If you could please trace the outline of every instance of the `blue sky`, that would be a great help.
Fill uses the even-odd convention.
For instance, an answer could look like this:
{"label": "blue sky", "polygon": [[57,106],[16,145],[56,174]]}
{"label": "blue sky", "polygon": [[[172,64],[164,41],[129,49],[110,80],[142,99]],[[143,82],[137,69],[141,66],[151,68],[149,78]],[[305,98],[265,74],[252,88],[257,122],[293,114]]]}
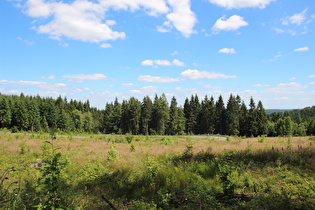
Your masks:
{"label": "blue sky", "polygon": [[315,0],[143,0],[0,0],[0,93],[5,94],[16,94],[39,95],[45,97],[56,97],[60,95],[83,101],[89,100],[92,106],[103,109],[106,102],[113,102],[116,96],[120,102],[133,96],[141,100],[147,95],[153,97],[165,93],[169,99],[175,95],[179,103],[183,104],[185,98],[197,93],[201,101],[205,95],[217,97],[221,94],[226,101],[231,93],[240,95],[248,106],[251,95],[255,101],[261,100],[265,108],[278,108],[282,109],[301,108],[315,105]]}

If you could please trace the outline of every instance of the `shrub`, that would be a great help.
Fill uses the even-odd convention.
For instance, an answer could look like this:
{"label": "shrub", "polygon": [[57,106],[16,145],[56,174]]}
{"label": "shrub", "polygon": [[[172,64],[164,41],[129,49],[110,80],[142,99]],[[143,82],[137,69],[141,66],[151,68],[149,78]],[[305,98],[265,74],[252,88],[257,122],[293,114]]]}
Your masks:
{"label": "shrub", "polygon": [[120,157],[119,151],[117,151],[115,146],[116,145],[112,144],[108,152],[107,159],[109,161],[114,161],[119,159]]}

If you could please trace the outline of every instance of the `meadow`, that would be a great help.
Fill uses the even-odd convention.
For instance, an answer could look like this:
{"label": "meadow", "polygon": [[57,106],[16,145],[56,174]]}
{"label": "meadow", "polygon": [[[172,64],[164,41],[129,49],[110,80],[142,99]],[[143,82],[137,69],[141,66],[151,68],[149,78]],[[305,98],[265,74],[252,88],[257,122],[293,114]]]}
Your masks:
{"label": "meadow", "polygon": [[89,135],[30,133],[11,133],[5,130],[0,133],[0,208],[7,209],[189,209],[315,209],[315,137],[268,137],[246,138],[226,136],[164,136],[108,135]]}

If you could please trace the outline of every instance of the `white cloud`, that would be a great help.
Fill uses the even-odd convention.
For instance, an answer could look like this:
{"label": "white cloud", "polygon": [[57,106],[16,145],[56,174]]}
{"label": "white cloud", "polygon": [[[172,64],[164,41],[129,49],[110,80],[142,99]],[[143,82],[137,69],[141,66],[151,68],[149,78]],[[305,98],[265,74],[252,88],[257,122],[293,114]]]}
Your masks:
{"label": "white cloud", "polygon": [[192,29],[197,21],[194,12],[191,11],[190,6],[190,0],[168,0],[169,5],[172,7],[173,11],[167,15],[168,20],[172,23],[177,30],[181,32],[183,36],[187,37],[196,32]]}
{"label": "white cloud", "polygon": [[102,48],[111,48],[112,47],[111,44],[107,43],[103,43],[99,46]]}
{"label": "white cloud", "polygon": [[0,80],[0,85],[9,85],[13,84],[22,85],[43,85],[47,84],[46,82],[30,81],[14,81]]}
{"label": "white cloud", "polygon": [[186,92],[184,93],[191,92],[197,92],[197,90],[192,88],[190,89],[191,88],[186,88],[176,87],[175,90],[179,92]]}
{"label": "white cloud", "polygon": [[124,83],[120,85],[124,86],[138,86],[136,84],[132,83]]}
{"label": "white cloud", "polygon": [[215,86],[208,84],[204,84],[204,87],[208,89],[222,89],[225,87],[219,86]]}
{"label": "white cloud", "polygon": [[285,32],[285,30],[278,28],[273,28],[273,29],[276,33],[280,34]]}
{"label": "white cloud", "polygon": [[289,83],[281,83],[276,86],[276,87],[266,90],[266,92],[269,92],[277,94],[302,94],[304,93],[303,90],[307,89],[307,85],[303,85],[299,83],[293,82]]}
{"label": "white cloud", "polygon": [[269,87],[271,85],[267,84],[256,84],[252,86],[256,87]]}
{"label": "white cloud", "polygon": [[73,82],[83,82],[85,80],[103,80],[107,78],[105,75],[101,74],[94,74],[88,75],[84,74],[81,74],[77,75],[66,75],[62,77],[68,79],[68,81]]}
{"label": "white cloud", "polygon": [[154,63],[161,66],[171,66],[172,65],[170,61],[166,60],[155,60]]}
{"label": "white cloud", "polygon": [[42,76],[41,79],[55,79],[55,76],[51,75],[53,76],[48,76],[46,77],[47,76]]}
{"label": "white cloud", "polygon": [[[306,13],[308,9],[306,9],[300,13],[295,14],[292,16],[288,18],[288,20],[288,22],[289,20],[291,24],[301,25],[304,21],[306,18],[305,13]],[[287,20],[284,20],[286,21],[287,21]],[[285,23],[284,25],[286,25]]]}
{"label": "white cloud", "polygon": [[133,11],[142,10],[151,16],[158,16],[162,14],[165,14],[168,21],[165,22],[163,27],[158,27],[159,32],[167,32],[174,26],[177,30],[181,32],[183,36],[188,37],[194,32],[193,28],[197,20],[194,13],[190,10],[190,0],[149,0],[101,0],[97,1],[81,0],[75,0],[70,2],[66,2],[54,0],[47,1],[41,0],[27,0],[25,4],[23,5],[25,14],[41,21],[33,21],[34,27],[38,33],[48,34],[50,38],[58,40],[64,37],[87,42],[93,42],[97,43],[109,40],[123,39],[127,36],[125,33],[112,30],[111,26],[117,24],[115,20],[110,19],[106,20],[107,15],[105,14],[110,10],[122,10]]}
{"label": "white cloud", "polygon": [[228,9],[238,8],[253,7],[257,7],[262,9],[266,7],[266,5],[267,5],[273,1],[275,0],[209,0],[211,3],[216,4],[222,7],[224,7]]}
{"label": "white cloud", "polygon": [[56,91],[64,90],[68,89],[66,84],[62,83],[57,83],[55,84],[47,84],[39,85],[38,88],[43,90],[47,90]]}
{"label": "white cloud", "polygon": [[33,41],[31,41],[21,38],[22,37],[18,37],[17,39],[24,42],[25,44],[29,46],[32,46],[36,43]]}
{"label": "white cloud", "polygon": [[313,81],[308,84],[310,85],[315,85],[315,81]]}
{"label": "white cloud", "polygon": [[244,19],[243,17],[237,15],[233,15],[227,19],[224,17],[221,18],[217,20],[215,24],[212,28],[212,31],[216,32],[219,31],[224,30],[229,31],[233,31],[237,30],[241,27],[247,26],[248,24]]}
{"label": "white cloud", "polygon": [[232,54],[236,53],[236,50],[234,48],[225,48],[221,49],[217,52],[222,53]]}
{"label": "white cloud", "polygon": [[178,66],[184,66],[185,64],[177,59],[174,59],[172,62],[173,65]]}
{"label": "white cloud", "polygon": [[172,55],[175,56],[173,55],[178,55],[180,53],[178,51],[174,51],[174,52],[170,54]]}
{"label": "white cloud", "polygon": [[158,92],[158,87],[156,86],[145,86],[147,87],[143,87],[138,90],[130,90],[129,93],[136,94],[153,94]]}
{"label": "white cloud", "polygon": [[310,75],[307,77],[314,78],[315,78],[315,75]]}
{"label": "white cloud", "polygon": [[163,77],[159,77],[147,75],[140,75],[138,78],[139,81],[150,82],[161,83],[176,82],[182,80],[177,78]]}
{"label": "white cloud", "polygon": [[161,66],[184,66],[185,64],[177,59],[175,59],[172,61],[165,60],[161,60],[155,59],[157,60],[146,60],[142,61],[141,65],[148,66],[158,65]]}
{"label": "white cloud", "polygon": [[211,72],[195,70],[193,70],[189,69],[181,73],[181,76],[190,79],[204,79],[202,78],[209,79],[221,79],[236,78],[236,76],[230,75],[220,74],[222,73]]}
{"label": "white cloud", "polygon": [[304,52],[309,50],[309,47],[300,47],[302,48],[298,48],[293,51],[301,52]]}
{"label": "white cloud", "polygon": [[146,60],[142,61],[141,65],[147,66],[151,66],[154,65],[154,61],[152,60]]}

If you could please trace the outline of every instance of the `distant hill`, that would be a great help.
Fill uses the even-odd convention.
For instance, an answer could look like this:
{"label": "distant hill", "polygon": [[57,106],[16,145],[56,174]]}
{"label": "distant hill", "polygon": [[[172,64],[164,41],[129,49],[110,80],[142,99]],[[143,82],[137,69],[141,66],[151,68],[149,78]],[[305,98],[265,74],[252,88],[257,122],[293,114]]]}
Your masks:
{"label": "distant hill", "polygon": [[266,114],[269,115],[273,113],[280,113],[289,112],[293,110],[294,109],[266,109]]}

